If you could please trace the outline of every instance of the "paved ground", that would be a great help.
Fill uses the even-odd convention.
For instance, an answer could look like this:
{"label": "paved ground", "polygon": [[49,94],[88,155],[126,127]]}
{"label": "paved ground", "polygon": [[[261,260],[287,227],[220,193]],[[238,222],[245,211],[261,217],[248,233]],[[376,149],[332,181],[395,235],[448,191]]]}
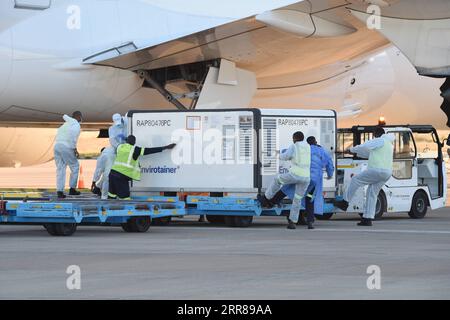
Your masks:
{"label": "paved ground", "polygon": [[[0,226],[0,299],[18,298],[73,299],[115,298],[120,299],[272,299],[411,299],[450,299],[450,208],[431,213],[426,219],[417,221],[401,215],[378,222],[372,229],[362,229],[355,226],[355,216],[337,218],[331,221],[317,223],[318,230],[310,231],[304,229],[286,230],[283,218],[259,218],[251,229],[231,229],[198,223],[192,218],[185,218],[168,227],[153,227],[148,234],[127,234],[116,228],[84,227],[72,238],[52,238],[40,227],[22,227]],[[69,265],[78,265],[81,269],[81,290],[70,291],[66,287],[66,270]],[[368,290],[366,283],[369,276],[366,272],[369,265],[378,265],[381,269],[381,290]]]}

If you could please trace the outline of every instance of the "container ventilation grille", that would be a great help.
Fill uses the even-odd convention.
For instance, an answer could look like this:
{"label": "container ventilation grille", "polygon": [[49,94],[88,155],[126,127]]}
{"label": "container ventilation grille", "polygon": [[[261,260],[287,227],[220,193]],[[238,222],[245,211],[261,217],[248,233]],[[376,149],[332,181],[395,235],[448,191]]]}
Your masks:
{"label": "container ventilation grille", "polygon": [[277,143],[277,123],[276,119],[263,119],[263,127],[262,131],[263,135],[262,165],[262,175],[273,175],[277,174],[278,170],[278,158],[276,153]]}

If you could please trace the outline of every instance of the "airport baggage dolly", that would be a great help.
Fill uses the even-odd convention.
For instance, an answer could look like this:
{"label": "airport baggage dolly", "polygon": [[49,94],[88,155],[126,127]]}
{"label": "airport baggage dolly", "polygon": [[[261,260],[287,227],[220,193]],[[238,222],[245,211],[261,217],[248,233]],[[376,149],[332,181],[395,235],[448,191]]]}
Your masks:
{"label": "airport baggage dolly", "polygon": [[43,225],[49,234],[53,236],[72,236],[80,225],[86,225],[121,226],[124,231],[138,233],[147,232],[153,219],[175,216],[183,216],[185,212],[185,203],[174,197],[158,197],[140,198],[127,201],[105,200],[84,198],[79,199],[71,198],[63,200],[42,199],[36,200],[0,200],[0,224],[17,225]]}
{"label": "airport baggage dolly", "polygon": [[[200,196],[188,196],[186,199],[187,208],[186,209],[186,215],[204,215],[208,221],[213,224],[224,224],[230,227],[238,227],[243,228],[248,227],[252,224],[254,216],[288,216],[291,206],[289,203],[283,203],[272,208],[263,208],[257,199],[245,197],[222,197]],[[332,204],[325,203],[326,211],[331,210]]]}

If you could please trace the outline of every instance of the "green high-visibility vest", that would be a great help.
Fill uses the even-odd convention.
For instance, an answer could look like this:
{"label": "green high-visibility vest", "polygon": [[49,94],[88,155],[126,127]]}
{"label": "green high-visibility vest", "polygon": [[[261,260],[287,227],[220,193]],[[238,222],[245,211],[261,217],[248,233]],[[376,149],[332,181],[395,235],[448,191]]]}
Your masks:
{"label": "green high-visibility vest", "polygon": [[[139,162],[139,160],[134,160],[133,155],[136,147],[129,144],[120,144],[117,149],[117,154],[112,169],[134,180],[140,180],[141,176],[141,172]],[[141,157],[144,153],[145,148],[141,148]]]}
{"label": "green high-visibility vest", "polygon": [[311,154],[311,149],[309,144],[305,142],[297,142],[295,145],[295,153],[292,159],[292,165],[290,169],[291,173],[297,176],[310,178]]}
{"label": "green high-visibility vest", "polygon": [[370,153],[368,165],[369,168],[377,169],[392,170],[393,166],[393,144],[388,139],[384,138],[384,144],[382,147],[372,150]]}

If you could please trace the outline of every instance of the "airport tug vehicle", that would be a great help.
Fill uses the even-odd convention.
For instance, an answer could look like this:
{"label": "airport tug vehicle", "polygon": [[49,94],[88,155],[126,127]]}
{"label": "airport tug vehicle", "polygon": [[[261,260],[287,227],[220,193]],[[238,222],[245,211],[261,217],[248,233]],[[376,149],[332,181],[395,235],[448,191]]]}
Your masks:
{"label": "airport tug vehicle", "polygon": [[[414,219],[421,219],[425,217],[428,207],[434,210],[445,206],[447,194],[447,173],[442,151],[444,144],[440,142],[436,129],[428,125],[409,125],[407,126],[384,126],[385,132],[395,135],[393,175],[379,193],[376,208],[376,219],[380,219],[385,214],[408,212],[410,217]],[[355,155],[344,153],[348,148],[361,144],[368,140],[372,139],[375,126],[355,126],[351,128],[338,130],[337,159],[338,197],[342,196],[344,191],[348,186],[352,177],[367,168],[368,160],[359,158]],[[347,212],[352,213],[362,213],[365,199],[365,188],[361,188],[349,205]],[[328,211],[324,216],[330,218],[335,211],[340,209],[327,207]],[[332,198],[325,201],[331,202]]]}

